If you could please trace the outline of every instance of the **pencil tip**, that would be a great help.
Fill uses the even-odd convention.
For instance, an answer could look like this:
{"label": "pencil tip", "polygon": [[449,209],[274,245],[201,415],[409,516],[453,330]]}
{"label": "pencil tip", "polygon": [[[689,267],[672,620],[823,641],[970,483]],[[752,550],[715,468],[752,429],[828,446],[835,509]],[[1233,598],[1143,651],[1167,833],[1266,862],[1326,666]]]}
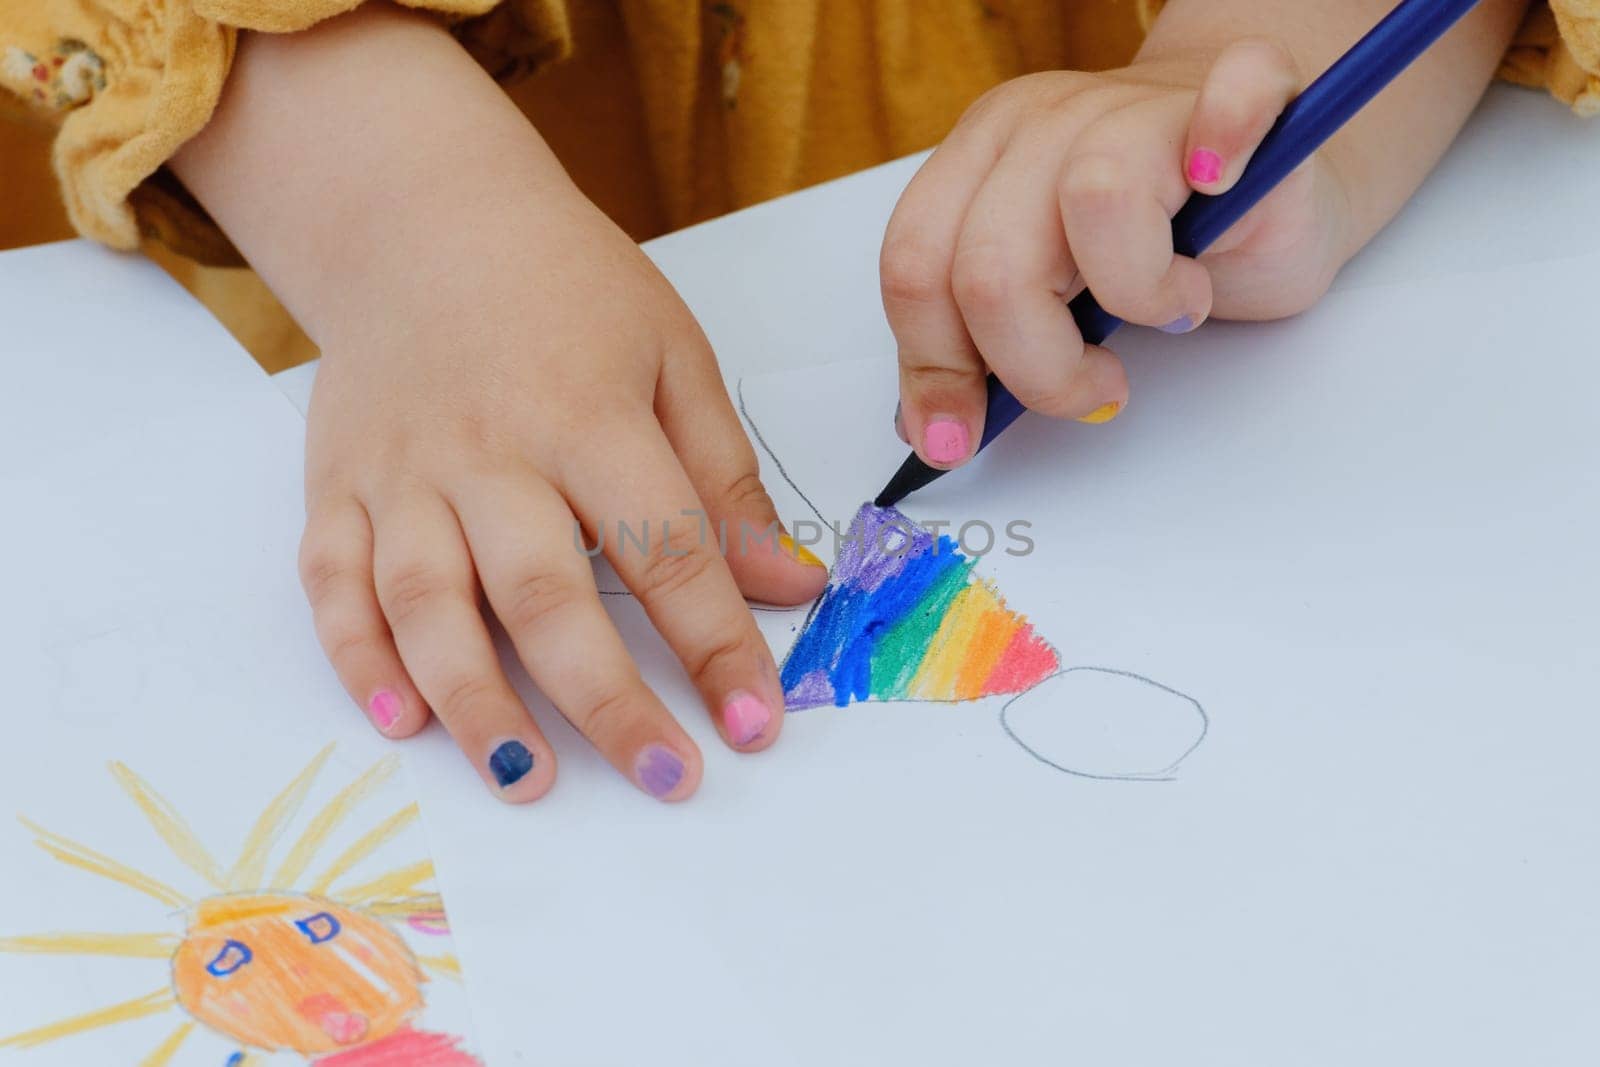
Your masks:
{"label": "pencil tip", "polygon": [[931,483],[946,472],[926,466],[913,451],[907,458],[886,486],[873,500],[874,506],[881,509],[895,506],[911,493]]}

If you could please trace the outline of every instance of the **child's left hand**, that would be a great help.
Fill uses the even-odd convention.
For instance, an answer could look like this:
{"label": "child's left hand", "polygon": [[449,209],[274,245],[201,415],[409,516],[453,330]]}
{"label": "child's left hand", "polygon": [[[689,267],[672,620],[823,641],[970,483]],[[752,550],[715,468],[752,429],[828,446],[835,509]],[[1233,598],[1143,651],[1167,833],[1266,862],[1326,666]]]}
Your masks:
{"label": "child's left hand", "polygon": [[902,406],[896,429],[933,467],[949,468],[968,460],[983,432],[986,372],[993,371],[1024,405],[1051,415],[1105,422],[1128,401],[1128,384],[1121,362],[1108,350],[1083,343],[1066,303],[1087,286],[1106,310],[1129,322],[1186,333],[1214,312],[1249,320],[1287,316],[1314,304],[1352,250],[1345,185],[1322,153],[1294,174],[1197,262],[1173,252],[1170,218],[1192,192],[1216,194],[1230,188],[1300,82],[1287,52],[1268,40],[1248,39],[1231,44],[1212,59],[1145,62],[1102,74],[1067,72],[1032,75],[1002,85],[976,102],[910,183],[889,223],[881,261],[883,300],[899,349]]}

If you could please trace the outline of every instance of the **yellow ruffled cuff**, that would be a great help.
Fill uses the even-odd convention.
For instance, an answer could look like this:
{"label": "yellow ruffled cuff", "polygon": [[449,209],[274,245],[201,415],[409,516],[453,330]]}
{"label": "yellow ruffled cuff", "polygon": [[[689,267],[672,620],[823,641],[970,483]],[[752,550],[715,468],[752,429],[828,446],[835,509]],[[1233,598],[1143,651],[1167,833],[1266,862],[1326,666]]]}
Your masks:
{"label": "yellow ruffled cuff", "polygon": [[1600,114],[1600,0],[1549,0],[1534,6],[1501,65],[1500,76],[1512,82],[1546,89],[1581,116],[1592,117]]}
{"label": "yellow ruffled cuff", "polygon": [[[1503,60],[1499,73],[1500,78],[1522,85],[1545,89],[1580,115],[1590,117],[1600,114],[1600,0],[1537,0]],[[1134,0],[1140,21],[1147,31],[1163,7],[1165,0]]]}
{"label": "yellow ruffled cuff", "polygon": [[[355,8],[363,0],[0,0],[0,87],[25,103],[34,114],[59,125],[52,156],[69,216],[80,233],[116,248],[132,249],[149,236],[209,264],[239,263],[237,254],[200,207],[162,168],[182,144],[202,129],[216,107],[231,64],[238,31],[294,32]],[[516,75],[569,48],[564,0],[400,0],[452,20],[472,51],[492,69]]]}

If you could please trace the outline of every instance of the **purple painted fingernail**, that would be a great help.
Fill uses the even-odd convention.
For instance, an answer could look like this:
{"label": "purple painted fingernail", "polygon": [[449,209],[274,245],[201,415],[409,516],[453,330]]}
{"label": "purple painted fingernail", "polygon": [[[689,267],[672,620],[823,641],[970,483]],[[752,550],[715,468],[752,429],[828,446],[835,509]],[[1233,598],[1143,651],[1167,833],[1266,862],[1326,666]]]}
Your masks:
{"label": "purple painted fingernail", "polygon": [[1195,317],[1191,315],[1185,315],[1159,327],[1160,331],[1169,334],[1184,334],[1194,329],[1196,325]]}
{"label": "purple painted fingernail", "polygon": [[669,748],[658,744],[648,746],[639,755],[635,763],[636,776],[641,786],[654,797],[663,798],[672,793],[684,777],[685,767],[681,758]]}

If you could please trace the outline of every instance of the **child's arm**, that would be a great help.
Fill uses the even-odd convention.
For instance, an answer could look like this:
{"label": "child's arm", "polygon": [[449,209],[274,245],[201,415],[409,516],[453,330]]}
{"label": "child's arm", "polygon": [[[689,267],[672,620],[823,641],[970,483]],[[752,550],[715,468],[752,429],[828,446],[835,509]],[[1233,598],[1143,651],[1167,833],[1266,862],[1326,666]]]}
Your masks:
{"label": "child's arm", "polygon": [[1340,267],[1399,210],[1448,146],[1483,91],[1527,5],[1527,0],[1486,0],[1319,153],[1197,262],[1173,256],[1169,218],[1193,191],[1217,193],[1231,186],[1273,121],[1304,80],[1323,70],[1392,7],[1392,0],[1351,0],[1337,4],[1261,3],[1255,0],[1169,0],[1132,66],[1102,74],[1052,73],[1020,78],[991,92],[973,106],[908,187],[893,216],[882,251],[883,297],[900,350],[902,408],[896,426],[927,463],[948,468],[969,458],[982,432],[985,373],[993,370],[1030,409],[1097,422],[1112,418],[1128,400],[1122,364],[1107,349],[1085,346],[1064,304],[1087,285],[1107,310],[1128,321],[1182,333],[1211,315],[1263,319],[1293,314],[1318,300]]}
{"label": "child's arm", "polygon": [[[758,532],[777,519],[706,342],[686,307],[636,246],[578,193],[539,137],[499,88],[435,22],[385,5],[373,4],[295,36],[245,35],[221,104],[209,126],[174,159],[175,169],[324,351],[310,417],[302,574],[322,641],[347,690],[389,736],[411,735],[436,713],[491,788],[511,801],[536,798],[554,782],[553,755],[502,670],[477,601],[480,586],[539,687],[617,769],[655,796],[674,800],[694,791],[702,767],[696,746],[642,679],[604,610],[573,526],[579,516],[591,546],[604,528],[606,552],[685,666],[729,744],[754,751],[776,738],[784,709],[773,659],[740,594],[791,604],[816,595],[826,574],[768,543],[739,551],[741,523]],[[729,558],[695,515],[700,508],[729,525]],[[637,533],[648,520],[648,550],[618,540],[618,522]]]}

